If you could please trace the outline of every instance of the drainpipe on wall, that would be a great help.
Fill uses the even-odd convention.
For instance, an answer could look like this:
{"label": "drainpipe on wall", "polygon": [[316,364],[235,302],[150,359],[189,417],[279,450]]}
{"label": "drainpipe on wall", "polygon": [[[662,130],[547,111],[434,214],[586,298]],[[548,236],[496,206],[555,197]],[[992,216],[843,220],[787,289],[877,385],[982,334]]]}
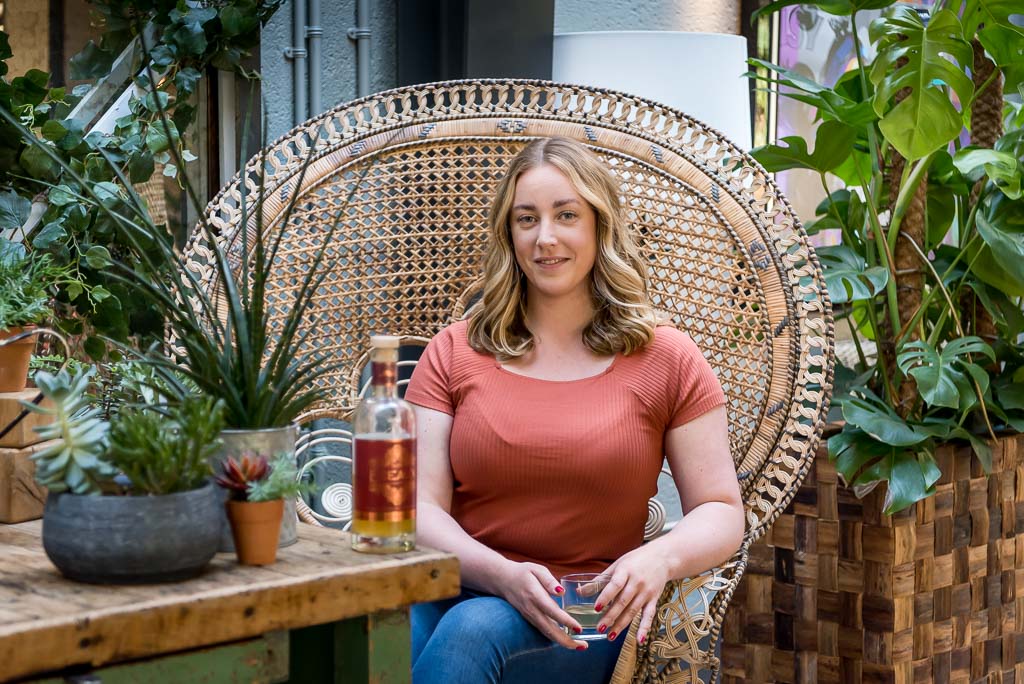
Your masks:
{"label": "drainpipe on wall", "polygon": [[308,118],[307,95],[307,66],[306,62],[307,52],[305,47],[306,17],[306,0],[293,0],[292,31],[292,45],[284,50],[285,58],[292,60],[293,68],[293,93],[294,97],[293,122],[296,125],[303,122]]}
{"label": "drainpipe on wall", "polygon": [[309,59],[309,110],[310,116],[317,116],[322,113],[322,104],[321,100],[322,88],[321,84],[322,74],[322,54],[321,47],[323,30],[321,24],[321,0],[308,0],[308,24],[305,28],[305,32],[308,39]]}
{"label": "drainpipe on wall", "polygon": [[350,39],[356,41],[357,97],[362,97],[370,94],[370,48],[371,32],[369,28],[370,14],[370,0],[357,0],[356,26],[348,30],[347,34]]}

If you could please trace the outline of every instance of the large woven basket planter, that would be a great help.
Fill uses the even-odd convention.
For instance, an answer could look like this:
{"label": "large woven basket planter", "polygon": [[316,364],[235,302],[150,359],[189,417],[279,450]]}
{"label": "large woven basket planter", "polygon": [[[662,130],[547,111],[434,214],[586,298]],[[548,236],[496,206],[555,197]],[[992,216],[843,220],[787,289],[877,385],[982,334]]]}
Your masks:
{"label": "large woven basket planter", "polygon": [[993,472],[987,476],[969,446],[949,444],[939,447],[935,457],[942,471],[935,495],[892,517],[882,514],[883,492],[881,486],[861,500],[840,483],[822,445],[815,464],[797,494],[766,535],[751,547],[745,580],[739,584],[723,626],[723,679],[727,682],[1019,682],[1024,681],[1024,435],[1002,437],[993,444]]}

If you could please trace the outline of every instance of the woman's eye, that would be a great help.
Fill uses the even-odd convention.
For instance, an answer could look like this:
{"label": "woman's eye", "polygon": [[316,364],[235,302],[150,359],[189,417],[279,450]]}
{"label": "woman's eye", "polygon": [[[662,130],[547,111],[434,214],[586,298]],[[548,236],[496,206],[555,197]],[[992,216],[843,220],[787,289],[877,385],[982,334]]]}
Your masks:
{"label": "woman's eye", "polygon": [[559,216],[561,220],[572,220],[576,218],[576,213],[571,211],[563,211]]}
{"label": "woman's eye", "polygon": [[534,217],[529,215],[520,215],[516,220],[516,222],[521,224],[526,223],[530,223],[534,221]]}

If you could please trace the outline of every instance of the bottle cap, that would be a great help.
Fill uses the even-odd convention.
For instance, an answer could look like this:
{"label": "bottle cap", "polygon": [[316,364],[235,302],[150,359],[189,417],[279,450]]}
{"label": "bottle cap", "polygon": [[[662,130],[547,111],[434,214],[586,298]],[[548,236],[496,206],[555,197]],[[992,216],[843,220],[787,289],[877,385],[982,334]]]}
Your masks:
{"label": "bottle cap", "polygon": [[371,346],[380,349],[398,349],[400,345],[400,337],[392,335],[371,335]]}

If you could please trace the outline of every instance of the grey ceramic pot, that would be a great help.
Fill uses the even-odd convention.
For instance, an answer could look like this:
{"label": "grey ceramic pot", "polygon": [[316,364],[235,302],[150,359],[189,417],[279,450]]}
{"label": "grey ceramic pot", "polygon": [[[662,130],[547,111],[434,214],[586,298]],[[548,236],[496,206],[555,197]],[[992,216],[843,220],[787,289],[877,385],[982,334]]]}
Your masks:
{"label": "grey ceramic pot", "polygon": [[125,584],[174,581],[196,576],[217,552],[221,513],[217,488],[211,482],[196,490],[160,496],[90,496],[65,493],[49,495],[44,508],[42,541],[46,554],[62,574],[71,579],[92,583]]}
{"label": "grey ceramic pot", "polygon": [[[263,455],[271,462],[283,452],[294,460],[298,429],[295,424],[286,427],[261,429],[228,429],[221,432],[222,446],[212,465],[217,473],[222,469],[222,463],[228,455],[237,458],[246,453],[253,453]],[[297,542],[297,522],[296,503],[294,498],[287,498],[285,502],[285,506],[279,538],[279,549]],[[235,551],[230,525],[226,512],[227,490],[221,489],[221,526],[219,551],[230,552]]]}

